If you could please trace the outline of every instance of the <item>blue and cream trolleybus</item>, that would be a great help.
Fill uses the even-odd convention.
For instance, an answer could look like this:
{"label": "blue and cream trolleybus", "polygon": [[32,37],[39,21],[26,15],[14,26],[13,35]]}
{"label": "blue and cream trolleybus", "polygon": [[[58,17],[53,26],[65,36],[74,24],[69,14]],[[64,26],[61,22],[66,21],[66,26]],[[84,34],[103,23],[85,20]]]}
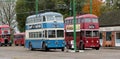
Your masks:
{"label": "blue and cream trolleybus", "polygon": [[45,13],[40,13],[36,15],[32,15],[27,17],[26,22],[26,27],[25,34],[26,32],[25,37],[25,47],[31,49],[29,50],[41,49],[45,50],[54,49],[61,49],[61,51],[64,51],[65,44],[64,37],[64,28],[63,15],[59,13],[55,12],[43,12]]}

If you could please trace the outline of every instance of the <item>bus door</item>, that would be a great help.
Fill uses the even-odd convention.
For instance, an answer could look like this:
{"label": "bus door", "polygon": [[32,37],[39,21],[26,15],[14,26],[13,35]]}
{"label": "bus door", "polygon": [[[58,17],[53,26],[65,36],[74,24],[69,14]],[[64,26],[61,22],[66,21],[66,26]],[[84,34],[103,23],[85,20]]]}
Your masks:
{"label": "bus door", "polygon": [[66,32],[66,37],[65,38],[67,46],[67,48],[73,47],[72,46],[72,45],[74,41],[73,40],[73,32]]}

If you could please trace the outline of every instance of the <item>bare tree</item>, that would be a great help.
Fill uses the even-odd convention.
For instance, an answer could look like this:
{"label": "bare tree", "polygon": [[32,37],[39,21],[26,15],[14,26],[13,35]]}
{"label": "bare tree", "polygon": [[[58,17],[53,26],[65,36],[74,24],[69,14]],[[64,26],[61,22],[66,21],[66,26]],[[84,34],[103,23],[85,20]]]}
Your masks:
{"label": "bare tree", "polygon": [[3,24],[8,24],[11,28],[13,31],[14,29],[17,25],[17,23],[15,19],[16,19],[15,8],[16,0],[0,0],[0,22]]}

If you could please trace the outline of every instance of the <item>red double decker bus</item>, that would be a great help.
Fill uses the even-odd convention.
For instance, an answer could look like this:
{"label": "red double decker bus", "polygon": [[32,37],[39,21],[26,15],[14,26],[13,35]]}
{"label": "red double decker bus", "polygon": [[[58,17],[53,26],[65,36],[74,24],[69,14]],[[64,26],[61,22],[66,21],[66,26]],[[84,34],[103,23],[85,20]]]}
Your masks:
{"label": "red double decker bus", "polygon": [[[99,41],[99,26],[98,17],[96,15],[90,14],[86,14],[82,15],[76,16],[76,45],[77,49],[79,49],[83,50],[85,48],[93,48],[97,50],[99,50],[100,46]],[[65,34],[66,47],[70,49],[74,48],[74,40],[73,36],[74,30],[73,32],[74,26],[73,17],[69,17],[65,18],[65,24],[64,29],[65,31],[64,35]]]}
{"label": "red double decker bus", "polygon": [[14,34],[14,42],[15,46],[21,45],[19,46],[24,46],[25,37],[25,33],[24,32],[22,33],[18,33]]}
{"label": "red double decker bus", "polygon": [[11,33],[10,35],[10,29],[9,25],[0,25],[0,46],[4,46],[2,45],[7,46],[7,45],[11,46],[12,44],[12,42],[10,38]]}

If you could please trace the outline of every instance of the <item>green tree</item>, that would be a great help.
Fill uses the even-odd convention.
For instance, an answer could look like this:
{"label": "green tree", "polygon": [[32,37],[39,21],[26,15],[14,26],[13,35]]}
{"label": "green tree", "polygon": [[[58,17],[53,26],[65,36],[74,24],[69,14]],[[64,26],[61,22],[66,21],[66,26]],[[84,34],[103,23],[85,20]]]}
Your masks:
{"label": "green tree", "polygon": [[[16,5],[16,14],[17,12],[16,16],[17,16],[18,27],[20,31],[20,32],[24,32],[25,30],[25,25],[26,17],[28,17],[30,15],[35,14],[35,10],[36,6],[35,8],[36,3],[35,5],[35,0],[17,0]],[[37,0],[39,1],[38,4],[39,4],[38,7],[39,12],[42,10],[51,10],[62,13],[64,16],[65,17],[69,16],[70,9],[69,11],[70,5],[70,0]],[[77,13],[81,12],[83,4],[85,4],[83,2],[85,1],[82,0],[76,0],[76,7]]]}

